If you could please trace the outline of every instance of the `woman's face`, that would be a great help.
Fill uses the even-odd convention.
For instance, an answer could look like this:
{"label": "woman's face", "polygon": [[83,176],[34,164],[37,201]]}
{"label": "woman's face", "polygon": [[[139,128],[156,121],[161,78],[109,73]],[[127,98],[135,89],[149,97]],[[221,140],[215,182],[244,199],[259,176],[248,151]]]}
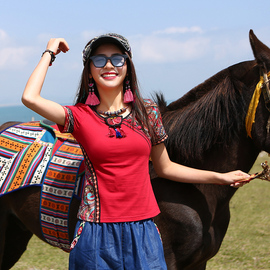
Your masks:
{"label": "woman's face", "polygon": [[[126,76],[127,72],[127,66],[126,61],[122,67],[114,67],[111,62],[112,61],[108,60],[105,66],[101,68],[96,68],[91,60],[90,67],[91,77],[93,78],[99,91],[102,90],[111,89],[115,89],[122,90],[123,88],[123,82]],[[122,52],[116,45],[112,44],[104,44],[99,46],[96,50],[94,54],[94,56],[99,55],[103,55],[109,57],[116,54],[123,54]]]}

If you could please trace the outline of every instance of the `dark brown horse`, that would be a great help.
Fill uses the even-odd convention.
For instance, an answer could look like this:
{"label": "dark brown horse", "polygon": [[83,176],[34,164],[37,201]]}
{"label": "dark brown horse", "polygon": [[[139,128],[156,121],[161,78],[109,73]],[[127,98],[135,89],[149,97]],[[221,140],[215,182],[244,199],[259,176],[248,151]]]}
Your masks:
{"label": "dark brown horse", "polygon": [[[248,172],[252,166],[259,152],[263,150],[270,153],[270,140],[267,125],[270,114],[265,105],[269,100],[266,93],[266,100],[261,95],[256,112],[256,116],[251,133],[252,138],[248,137],[245,125],[245,120],[253,93],[261,74],[269,72],[270,68],[270,49],[260,42],[250,30],[250,40],[256,60],[239,63],[223,70],[193,89],[180,99],[166,106],[162,96],[156,96],[163,116],[163,121],[169,137],[166,144],[170,156],[173,161],[196,168],[207,169],[222,172],[238,169]],[[155,177],[155,173],[150,166],[151,177],[154,189],[161,211],[160,215],[155,219],[161,232],[168,269],[205,269],[207,261],[217,253],[227,230],[230,218],[229,205],[230,200],[237,190],[228,186],[183,184]],[[35,234],[43,240],[39,220],[40,187],[29,187],[0,197],[0,260],[1,270],[9,269],[15,264],[24,251],[31,236]],[[70,211],[70,240],[72,238],[78,205],[77,201],[73,200]],[[12,125],[8,122],[5,126]]]}

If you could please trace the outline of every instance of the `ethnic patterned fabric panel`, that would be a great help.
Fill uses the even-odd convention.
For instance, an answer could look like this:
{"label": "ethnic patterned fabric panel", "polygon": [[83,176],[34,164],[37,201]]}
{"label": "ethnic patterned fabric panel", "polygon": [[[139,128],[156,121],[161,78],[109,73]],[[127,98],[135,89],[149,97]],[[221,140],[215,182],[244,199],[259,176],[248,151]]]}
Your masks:
{"label": "ethnic patterned fabric panel", "polygon": [[77,142],[64,141],[56,151],[50,161],[44,181],[42,189],[41,208],[40,207],[41,217],[41,223],[43,235],[47,242],[54,246],[61,248],[65,251],[69,252],[70,246],[68,231],[68,222],[69,206],[75,190],[76,194],[81,192],[80,181],[80,176],[78,174],[79,168],[83,160],[83,157],[81,149]]}
{"label": "ethnic patterned fabric panel", "polygon": [[46,130],[40,126],[38,122],[30,122],[10,127],[0,134],[0,195],[1,195],[27,185],[37,185],[41,184],[52,149],[53,143],[42,141],[41,138],[46,134]]}
{"label": "ethnic patterned fabric panel", "polygon": [[68,234],[68,216],[71,199],[75,196],[79,201],[82,195],[84,176],[83,166],[81,167],[83,160],[82,152],[79,145],[71,134],[61,134],[58,130],[51,128],[46,128],[39,122],[29,122],[12,126],[3,131],[0,135],[0,196],[4,195],[21,188],[25,188],[32,185],[40,186],[42,190],[41,197],[40,215],[41,219],[41,228],[44,237],[47,242],[52,245],[60,248],[67,252],[71,251]]}

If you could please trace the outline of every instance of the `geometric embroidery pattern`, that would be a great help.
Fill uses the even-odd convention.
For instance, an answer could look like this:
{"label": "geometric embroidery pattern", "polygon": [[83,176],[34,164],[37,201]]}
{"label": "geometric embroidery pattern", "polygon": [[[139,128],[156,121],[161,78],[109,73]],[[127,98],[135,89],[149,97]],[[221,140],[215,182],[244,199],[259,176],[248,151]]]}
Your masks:
{"label": "geometric embroidery pattern", "polygon": [[35,122],[31,122],[13,126],[0,133],[0,195],[1,195],[27,185],[40,184],[46,169],[46,163],[48,162],[52,149],[53,143],[43,142],[40,140],[47,131]]}
{"label": "geometric embroidery pattern", "polygon": [[64,141],[62,145],[56,150],[48,166],[46,175],[43,183],[40,212],[41,216],[41,223],[43,235],[47,242],[68,252],[70,251],[70,245],[68,231],[68,222],[69,206],[74,193],[74,191],[78,177],[79,168],[83,160],[82,152],[80,147],[77,142]]}
{"label": "geometric embroidery pattern", "polygon": [[[80,146],[71,134],[62,134],[57,130],[50,127],[39,122],[30,122],[26,123],[18,124],[8,128],[0,133],[0,196],[21,188],[33,185],[40,186],[42,190],[41,195],[40,212],[41,228],[44,237],[47,242],[68,252],[70,251],[70,246],[68,234],[68,216],[71,199],[75,197],[80,200],[83,190],[84,172],[80,168],[84,158]],[[58,149],[53,149],[56,145]]]}

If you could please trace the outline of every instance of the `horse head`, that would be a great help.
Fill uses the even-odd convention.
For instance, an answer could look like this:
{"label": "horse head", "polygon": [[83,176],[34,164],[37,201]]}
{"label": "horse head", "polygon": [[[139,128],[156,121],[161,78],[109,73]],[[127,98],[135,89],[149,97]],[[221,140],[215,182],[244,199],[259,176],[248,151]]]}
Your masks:
{"label": "horse head", "polygon": [[255,144],[258,149],[263,150],[269,153],[270,151],[270,92],[269,88],[270,64],[270,49],[263,43],[258,39],[251,29],[249,33],[250,42],[256,62],[256,66],[254,68],[258,69],[258,75],[260,76],[257,80],[257,84],[254,90],[253,95],[249,104],[246,120],[246,126],[248,135],[252,138]]}
{"label": "horse head", "polygon": [[263,43],[257,38],[252,29],[251,29],[249,33],[250,45],[251,43],[252,50],[257,63],[263,71],[263,72],[267,73],[270,69],[270,49]]}

